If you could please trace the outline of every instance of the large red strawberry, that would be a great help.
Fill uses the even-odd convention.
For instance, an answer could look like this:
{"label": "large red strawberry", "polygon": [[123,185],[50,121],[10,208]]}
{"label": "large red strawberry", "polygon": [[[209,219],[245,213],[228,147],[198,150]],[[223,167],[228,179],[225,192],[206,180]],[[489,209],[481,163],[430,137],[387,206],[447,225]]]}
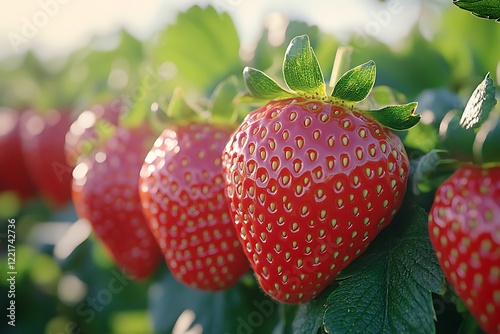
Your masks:
{"label": "large red strawberry", "polygon": [[19,117],[20,113],[14,110],[3,107],[0,111],[0,192],[7,191],[14,191],[20,199],[26,199],[32,196],[37,192],[28,172],[22,153],[20,127]]}
{"label": "large red strawberry", "polygon": [[140,169],[148,150],[151,146],[154,137],[153,132],[146,126],[139,128],[117,127],[115,133],[103,143],[95,147],[91,153],[82,157],[73,172],[72,194],[76,209],[80,217],[88,218],[96,235],[105,245],[112,255],[117,264],[125,270],[128,274],[137,279],[145,278],[153,273],[161,260],[161,254],[157,244],[146,223],[142,210],[137,189]]}
{"label": "large red strawberry", "polygon": [[108,104],[98,104],[93,106],[87,110],[83,111],[72,124],[65,138],[65,148],[66,160],[70,166],[75,166],[79,157],[83,154],[87,154],[92,150],[94,145],[96,145],[106,137],[107,137],[112,130],[113,126],[118,124],[120,114],[122,107],[121,101],[117,100]]}
{"label": "large red strawberry", "polygon": [[65,136],[72,122],[72,118],[68,112],[51,110],[42,115],[31,110],[23,113],[21,121],[22,148],[26,165],[40,193],[53,205],[57,207],[68,203],[71,198],[71,173],[72,169],[66,162],[64,150]]}
{"label": "large red strawberry", "polygon": [[179,281],[191,287],[203,290],[216,291],[224,289],[234,284],[249,268],[248,264],[232,224],[228,207],[225,199],[221,163],[221,153],[234,127],[222,126],[205,123],[191,123],[186,125],[173,126],[163,131],[148,154],[141,171],[140,194],[142,203],[151,228],[162,250],[169,269]]}
{"label": "large red strawberry", "polygon": [[298,303],[310,300],[334,280],[338,273],[362,253],[381,230],[390,223],[402,204],[409,170],[409,161],[400,139],[372,116],[382,121],[384,114],[391,114],[406,124],[401,127],[395,123],[389,123],[392,127],[401,128],[415,124],[419,119],[412,113],[416,105],[392,106],[376,111],[359,111],[353,105],[367,96],[373,85],[375,74],[374,62],[369,62],[346,73],[335,86],[332,97],[326,96],[323,78],[307,36],[300,36],[291,41],[283,65],[285,80],[291,90],[285,90],[262,72],[251,68],[245,68],[245,81],[252,95],[259,98],[276,99],[249,114],[230,139],[225,149],[222,162],[227,198],[238,235],[262,289],[276,300],[287,303]]}
{"label": "large red strawberry", "polygon": [[474,165],[464,165],[438,187],[429,217],[429,227],[430,237],[440,263],[447,278],[463,301],[485,331],[489,333],[500,333],[500,166],[488,168]]}

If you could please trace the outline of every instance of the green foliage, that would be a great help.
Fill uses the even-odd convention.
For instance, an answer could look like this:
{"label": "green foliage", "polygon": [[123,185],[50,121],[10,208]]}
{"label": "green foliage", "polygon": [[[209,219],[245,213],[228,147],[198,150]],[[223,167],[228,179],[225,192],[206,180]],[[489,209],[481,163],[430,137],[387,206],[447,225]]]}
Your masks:
{"label": "green foliage", "polygon": [[160,33],[156,40],[151,55],[154,67],[160,67],[164,64],[171,64],[175,69],[175,74],[171,80],[166,80],[161,84],[162,89],[172,89],[176,86],[180,86],[191,91],[203,94],[214,89],[216,83],[233,74],[241,74],[242,62],[239,56],[239,38],[231,17],[226,13],[219,13],[211,6],[204,8],[193,6],[185,12],[178,15],[176,23],[168,26],[165,30]]}
{"label": "green foliage", "polygon": [[270,333],[274,327],[279,314],[279,306],[265,296],[259,289],[255,281],[250,276],[238,283],[233,287],[221,293],[204,292],[188,288],[177,282],[170,273],[165,272],[157,282],[151,286],[149,306],[154,328],[157,333],[170,333],[174,327],[179,317],[184,311],[189,310],[195,314],[189,326],[200,325],[205,333],[210,333],[253,332]]}
{"label": "green foliage", "polygon": [[[51,210],[35,199],[21,204],[7,192],[0,193],[0,215],[19,218],[17,253],[18,324],[13,332],[87,333],[171,333],[180,317],[194,316],[191,326],[202,326],[205,333],[271,333],[376,332],[431,332],[451,326],[433,309],[431,293],[443,294],[443,277],[428,239],[426,210],[432,202],[434,189],[457,167],[456,161],[499,164],[500,118],[496,104],[494,81],[500,53],[500,25],[491,21],[478,19],[469,13],[498,21],[500,16],[498,1],[490,0],[475,1],[459,0],[447,9],[432,38],[424,38],[416,27],[401,44],[391,47],[373,38],[354,35],[347,44],[354,51],[340,67],[348,70],[351,64],[363,64],[349,71],[332,87],[332,99],[354,104],[393,129],[410,129],[398,132],[412,161],[408,199],[394,222],[377,237],[365,253],[342,273],[338,280],[312,301],[296,306],[277,304],[262,294],[251,273],[226,292],[207,293],[187,288],[180,284],[163,268],[148,281],[134,282],[124,276],[113,264],[100,241],[93,237],[87,238],[62,259],[54,255],[54,244],[43,242],[41,236],[54,234],[54,230],[39,222],[58,220]],[[155,102],[161,116],[180,119],[212,115],[214,121],[235,122],[249,111],[244,97],[234,100],[245,82],[251,94],[264,100],[293,97],[296,92],[311,96],[326,96],[325,74],[331,73],[339,39],[308,23],[290,20],[279,43],[268,39],[269,29],[265,26],[254,50],[244,50],[246,57],[240,58],[240,40],[230,14],[216,11],[213,7],[195,6],[178,15],[177,20],[148,41],[141,41],[124,29],[102,41],[96,40],[64,58],[45,61],[32,52],[0,62],[0,103],[20,109],[30,106],[43,110],[68,106],[80,111],[94,103],[122,99],[128,111],[121,123],[132,126],[143,123]],[[69,275],[85,286],[84,294],[76,301],[65,301],[59,290]],[[108,289],[109,281],[121,278],[121,290],[96,308],[90,304]],[[465,310],[465,306],[455,299],[459,310],[466,314],[459,333],[480,332],[477,322]],[[408,103],[406,96],[417,101],[422,118],[414,113],[417,103]],[[13,333],[4,321],[0,326],[1,333]],[[7,295],[6,281],[0,283],[0,295]],[[74,212],[63,218],[75,222]],[[271,78],[283,75],[284,80],[275,81]],[[33,231],[46,233],[33,238]],[[5,257],[0,257],[0,264],[5,268]],[[162,128],[165,123],[157,121],[156,128]],[[5,297],[0,306],[7,307]],[[492,72],[478,85],[487,72]]]}
{"label": "green foliage", "polygon": [[430,333],[434,331],[435,314],[432,304],[431,292],[444,293],[444,278],[428,236],[427,225],[427,214],[423,209],[410,207],[407,202],[405,207],[398,215],[393,223],[377,238],[366,252],[343,272],[339,286],[328,297],[325,315],[325,328],[327,332],[342,333],[361,330],[367,333]]}
{"label": "green foliage", "polygon": [[482,18],[495,20],[500,23],[500,2],[497,0],[454,0],[453,3],[457,6],[465,10],[469,11],[473,14],[477,16]]}

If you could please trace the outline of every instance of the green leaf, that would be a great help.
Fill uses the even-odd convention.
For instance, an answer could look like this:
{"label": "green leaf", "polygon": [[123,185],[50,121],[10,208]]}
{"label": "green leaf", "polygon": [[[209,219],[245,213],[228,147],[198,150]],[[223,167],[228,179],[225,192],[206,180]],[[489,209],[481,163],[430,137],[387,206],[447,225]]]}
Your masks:
{"label": "green leaf", "polygon": [[205,93],[214,89],[217,83],[232,74],[240,73],[242,64],[239,54],[240,42],[234,23],[228,13],[219,13],[211,6],[204,8],[193,6],[185,12],[178,15],[176,22],[162,31],[155,42],[155,46],[152,52],[152,58],[155,66],[159,67],[163,64],[168,64],[169,68],[175,69],[169,77],[163,84],[168,88],[180,86]]}
{"label": "green leaf", "polygon": [[324,290],[320,295],[310,301],[306,303],[300,304],[299,308],[293,322],[292,326],[294,333],[312,334],[316,334],[323,327],[323,323],[325,310],[325,305],[327,302],[328,297],[330,293],[333,289],[333,284]]}
{"label": "green leaf", "polygon": [[311,46],[307,35],[303,35],[296,37],[291,41],[285,54],[283,65],[283,73],[285,81],[289,88],[300,94],[317,97],[326,97],[326,89],[322,72],[317,59]]}
{"label": "green leaf", "polygon": [[468,162],[473,161],[473,156],[472,149],[475,136],[475,133],[473,129],[466,129],[460,126],[460,117],[457,110],[450,110],[444,117],[441,122],[439,129],[439,136],[443,145],[450,153],[453,157],[461,161]]}
{"label": "green leaf", "polygon": [[481,127],[475,138],[473,145],[473,153],[475,161],[482,164],[489,163],[500,163],[500,151],[499,147],[500,139],[500,115],[497,113],[492,113],[486,121]]}
{"label": "green leaf", "polygon": [[500,23],[500,1],[496,0],[454,0],[453,3],[460,8],[471,12],[478,17],[495,20]]}
{"label": "green leaf", "polygon": [[405,137],[403,141],[405,147],[410,148],[417,149],[423,152],[428,152],[436,147],[438,140],[438,134],[436,130],[433,126],[419,122],[417,125],[408,130]]}
{"label": "green leaf", "polygon": [[212,119],[216,121],[227,123],[234,123],[236,120],[238,115],[237,113],[238,109],[233,101],[240,91],[239,86],[237,80],[235,76],[231,76],[220,83],[219,83],[212,94],[209,104],[208,108],[211,113]]}
{"label": "green leaf", "polygon": [[419,183],[424,180],[426,176],[437,168],[440,163],[439,151],[435,150],[432,150],[426,154],[419,159],[414,172],[411,180],[412,186],[412,190],[414,194],[420,194]]}
{"label": "green leaf", "polygon": [[382,124],[392,129],[397,130],[405,130],[410,128],[416,125],[419,121],[421,116],[414,113],[417,107],[417,102],[413,102],[403,105],[398,105],[388,106],[378,110],[374,110],[362,111],[369,115],[376,120]]}
{"label": "green leaf", "polygon": [[406,203],[391,225],[380,234],[365,253],[344,270],[345,279],[341,281],[339,287],[329,295],[326,306],[325,319],[325,331],[331,333],[361,332],[366,333],[433,333],[435,329],[435,315],[431,292],[443,294],[444,284],[444,277],[429,239],[427,223],[427,211]]}
{"label": "green leaf", "polygon": [[204,333],[270,333],[277,323],[279,312],[279,306],[268,298],[260,291],[255,282],[251,278],[251,284],[245,284],[242,280],[234,286],[222,292],[214,293],[201,291],[189,288],[177,282],[173,276],[167,272],[162,276],[160,280],[152,284],[149,295],[149,308],[155,333],[171,333],[173,328],[179,317],[186,310],[190,310],[196,315],[190,328],[197,324],[201,325]]}
{"label": "green leaf", "polygon": [[374,62],[371,60],[352,69],[347,72],[339,79],[332,92],[332,96],[342,101],[357,102],[364,100],[368,95],[372,89],[375,81],[376,71],[376,67]]}
{"label": "green leaf", "polygon": [[281,303],[279,305],[279,311],[280,317],[278,322],[274,329],[273,328],[272,334],[292,334],[296,332],[292,328],[293,322],[298,309],[298,305],[292,305]]}
{"label": "green leaf", "polygon": [[285,90],[277,83],[263,72],[257,69],[250,67],[245,67],[243,73],[244,80],[246,85],[252,96],[261,99],[273,99],[293,97],[292,93]]}
{"label": "green leaf", "polygon": [[477,86],[467,104],[460,120],[460,126],[466,129],[477,128],[487,119],[490,112],[496,104],[497,102],[495,98],[495,87],[493,82],[488,73],[483,81]]}

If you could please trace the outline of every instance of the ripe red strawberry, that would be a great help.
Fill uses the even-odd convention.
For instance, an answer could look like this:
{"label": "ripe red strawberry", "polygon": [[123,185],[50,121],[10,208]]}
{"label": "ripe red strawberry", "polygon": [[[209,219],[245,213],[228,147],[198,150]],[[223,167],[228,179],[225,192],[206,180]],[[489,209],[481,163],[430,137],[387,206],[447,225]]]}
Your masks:
{"label": "ripe red strawberry", "polygon": [[78,215],[89,220],[95,233],[111,253],[118,266],[122,267],[128,274],[137,279],[145,278],[153,273],[161,260],[161,254],[157,244],[146,223],[142,210],[137,189],[140,169],[149,148],[154,138],[152,131],[145,127],[132,129],[117,126],[116,132],[106,141],[94,149],[91,154],[82,157],[73,172],[72,195]]}
{"label": "ripe red strawberry", "polygon": [[224,195],[224,186],[221,171],[221,153],[231,133],[235,128],[210,124],[191,123],[164,130],[147,156],[142,168],[139,188],[142,204],[150,226],[163,252],[168,267],[177,280],[191,287],[203,290],[215,291],[224,289],[235,283],[250,268],[239,243],[230,217],[229,210]]}
{"label": "ripe red strawberry", "polygon": [[65,148],[66,160],[70,166],[75,166],[79,157],[83,154],[87,154],[92,150],[92,146],[103,140],[111,130],[112,125],[117,125],[118,123],[122,105],[118,100],[113,103],[107,104],[98,104],[93,106],[89,109],[82,112],[70,127],[65,139]]}
{"label": "ripe red strawberry", "polygon": [[0,111],[0,192],[7,191],[14,191],[20,198],[24,200],[34,195],[36,192],[35,186],[28,172],[22,153],[20,127],[19,117],[20,113],[12,109],[2,108]]}
{"label": "ripe red strawberry", "polygon": [[356,111],[320,101],[301,98],[293,98],[270,103],[250,114],[229,141],[223,156],[223,165],[228,199],[241,242],[263,289],[276,300],[288,303],[304,302],[312,298],[333,281],[338,273],[367,248],[369,243],[392,219],[401,206],[409,170],[409,162],[400,139],[386,128]]}
{"label": "ripe red strawberry", "polygon": [[68,166],[65,157],[64,150],[65,136],[72,122],[72,119],[68,112],[60,112],[56,110],[52,110],[42,115],[33,111],[28,111],[24,112],[21,118],[21,124],[22,146],[25,162],[32,178],[42,196],[46,198],[51,204],[57,207],[68,203],[71,198],[71,174],[72,168]]}
{"label": "ripe red strawberry", "polygon": [[251,68],[244,69],[245,82],[252,96],[261,99],[272,99],[266,105],[250,113],[231,137],[224,151],[222,164],[227,198],[238,235],[262,289],[277,301],[288,303],[305,302],[313,298],[335,279],[338,273],[362,253],[381,230],[389,224],[400,208],[405,193],[409,169],[409,161],[400,139],[382,124],[398,129],[412,127],[420,118],[413,114],[416,103],[399,106],[390,106],[377,110],[358,110],[354,106],[368,95],[375,81],[375,64],[370,61],[347,72],[339,79],[330,97],[327,93],[320,67],[305,35],[294,38],[287,49],[283,65],[284,80],[289,89],[284,89],[261,71]]}
{"label": "ripe red strawberry", "polygon": [[429,217],[429,229],[431,241],[435,249],[439,261],[447,278],[459,296],[485,332],[490,333],[500,333],[500,166],[488,168],[473,165],[465,165],[458,170],[438,187]]}

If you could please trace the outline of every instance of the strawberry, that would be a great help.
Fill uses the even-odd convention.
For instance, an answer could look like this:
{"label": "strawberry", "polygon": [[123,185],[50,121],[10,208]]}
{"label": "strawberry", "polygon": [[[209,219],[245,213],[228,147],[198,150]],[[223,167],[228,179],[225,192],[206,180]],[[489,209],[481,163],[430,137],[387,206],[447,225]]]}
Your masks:
{"label": "strawberry", "polygon": [[51,110],[42,115],[31,110],[24,112],[21,118],[21,128],[22,148],[25,161],[29,172],[39,191],[53,206],[58,207],[62,206],[69,202],[71,198],[71,174],[72,168],[67,165],[64,152],[64,148],[65,136],[72,122],[72,119],[68,112],[64,111]]}
{"label": "strawberry", "polygon": [[24,200],[34,195],[36,192],[35,186],[29,175],[23,156],[21,146],[20,122],[19,122],[20,114],[16,111],[3,107],[0,111],[0,192],[7,191],[12,191],[16,193],[20,199]]}
{"label": "strawberry", "polygon": [[134,128],[117,127],[115,133],[100,145],[96,146],[91,153],[82,157],[73,172],[72,196],[78,215],[89,220],[97,237],[101,240],[112,255],[117,264],[135,279],[143,279],[152,274],[158,266],[161,256],[158,246],[146,223],[142,210],[137,189],[140,168],[154,137],[152,132],[148,127]]}
{"label": "strawberry", "polygon": [[93,106],[89,109],[82,112],[70,127],[65,139],[65,148],[66,160],[70,166],[75,166],[79,157],[83,154],[89,153],[94,145],[106,137],[108,132],[112,131],[112,125],[118,125],[122,104],[118,101],[110,104],[98,104]]}
{"label": "strawberry", "polygon": [[142,204],[150,226],[163,252],[167,265],[176,279],[188,286],[202,290],[217,291],[227,288],[235,283],[249,268],[248,264],[231,222],[229,211],[224,195],[224,188],[221,167],[221,153],[234,127],[204,123],[190,123],[185,125],[174,126],[163,131],[148,154],[142,167],[139,187]]}
{"label": "strawberry", "polygon": [[500,166],[488,168],[475,165],[464,165],[438,187],[429,215],[429,231],[431,240],[446,277],[484,331],[488,333],[500,333]]}
{"label": "strawberry", "polygon": [[285,90],[261,71],[251,68],[244,69],[245,82],[253,97],[272,100],[264,106],[251,112],[230,138],[224,151],[222,164],[227,199],[238,236],[262,289],[277,301],[293,304],[307,301],[315,297],[336,278],[337,274],[362,253],[381,230],[391,222],[402,204],[409,172],[409,161],[400,139],[381,123],[385,113],[406,113],[398,119],[407,122],[404,126],[385,121],[396,129],[414,125],[419,119],[412,113],[417,105],[391,106],[375,111],[362,111],[354,108],[354,103],[365,99],[373,85],[375,72],[374,63],[369,62],[350,71],[340,78],[330,97],[326,96],[322,74],[306,35],[293,39],[285,56],[283,71],[289,90]]}

